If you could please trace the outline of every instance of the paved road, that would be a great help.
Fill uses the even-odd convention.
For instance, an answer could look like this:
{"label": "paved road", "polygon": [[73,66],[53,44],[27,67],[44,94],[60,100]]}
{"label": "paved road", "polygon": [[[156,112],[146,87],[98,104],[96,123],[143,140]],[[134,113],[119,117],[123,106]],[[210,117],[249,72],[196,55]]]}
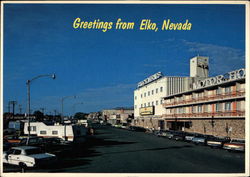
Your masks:
{"label": "paved road", "polygon": [[[39,169],[29,170],[26,172],[70,172],[93,173],[244,173],[244,153],[231,153],[221,149],[212,149],[206,146],[197,146],[190,143],[183,142],[179,142],[158,137],[140,132],[134,132],[126,130],[109,127],[103,127],[96,130],[96,135],[90,138],[87,144],[81,146],[79,145],[70,150],[64,152],[58,155],[61,163],[49,169]],[[8,172],[8,167],[4,169]]]}

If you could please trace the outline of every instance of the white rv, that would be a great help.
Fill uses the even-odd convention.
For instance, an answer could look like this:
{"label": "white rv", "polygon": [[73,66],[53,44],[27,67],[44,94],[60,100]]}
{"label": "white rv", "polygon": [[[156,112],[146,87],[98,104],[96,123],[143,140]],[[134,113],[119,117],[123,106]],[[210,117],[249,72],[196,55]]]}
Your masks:
{"label": "white rv", "polygon": [[[83,125],[63,125],[59,124],[51,125],[47,125],[42,122],[30,122],[30,135],[34,135],[42,137],[56,137],[64,139],[68,141],[84,141],[86,137],[87,133],[87,128]],[[28,134],[28,123],[27,121],[24,125],[24,134]]]}

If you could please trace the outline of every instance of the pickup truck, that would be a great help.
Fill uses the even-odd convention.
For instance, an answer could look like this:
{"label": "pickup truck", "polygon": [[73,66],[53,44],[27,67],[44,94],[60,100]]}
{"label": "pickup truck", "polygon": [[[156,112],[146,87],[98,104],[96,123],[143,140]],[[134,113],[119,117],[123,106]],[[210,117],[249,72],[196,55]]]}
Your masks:
{"label": "pickup truck", "polygon": [[21,146],[17,147],[12,147],[9,151],[5,152],[3,152],[3,163],[7,164],[16,165],[20,166],[22,168],[31,167],[35,167],[39,166],[48,165],[55,162],[56,160],[56,156],[52,154],[47,153],[43,153],[39,147],[27,146]]}

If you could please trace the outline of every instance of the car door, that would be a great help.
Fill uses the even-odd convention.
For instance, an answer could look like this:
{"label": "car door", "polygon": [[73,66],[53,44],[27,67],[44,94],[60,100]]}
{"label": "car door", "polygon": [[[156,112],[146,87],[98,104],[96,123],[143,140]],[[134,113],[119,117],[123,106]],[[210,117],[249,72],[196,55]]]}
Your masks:
{"label": "car door", "polygon": [[9,163],[15,165],[19,165],[20,160],[21,150],[17,149],[15,149],[13,153],[8,155],[9,161]]}

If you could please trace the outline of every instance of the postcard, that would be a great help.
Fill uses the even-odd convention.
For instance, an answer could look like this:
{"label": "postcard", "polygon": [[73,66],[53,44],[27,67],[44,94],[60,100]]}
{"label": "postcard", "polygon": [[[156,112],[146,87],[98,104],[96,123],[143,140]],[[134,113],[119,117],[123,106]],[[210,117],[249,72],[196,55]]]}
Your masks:
{"label": "postcard", "polygon": [[112,176],[183,176],[187,175],[206,176],[249,176],[249,170],[249,24],[249,1],[205,1],[173,1],[169,2],[159,1],[75,1],[6,1],[1,3],[2,7],[1,70],[2,82],[1,103],[2,127],[1,172],[3,176],[61,175]]}

